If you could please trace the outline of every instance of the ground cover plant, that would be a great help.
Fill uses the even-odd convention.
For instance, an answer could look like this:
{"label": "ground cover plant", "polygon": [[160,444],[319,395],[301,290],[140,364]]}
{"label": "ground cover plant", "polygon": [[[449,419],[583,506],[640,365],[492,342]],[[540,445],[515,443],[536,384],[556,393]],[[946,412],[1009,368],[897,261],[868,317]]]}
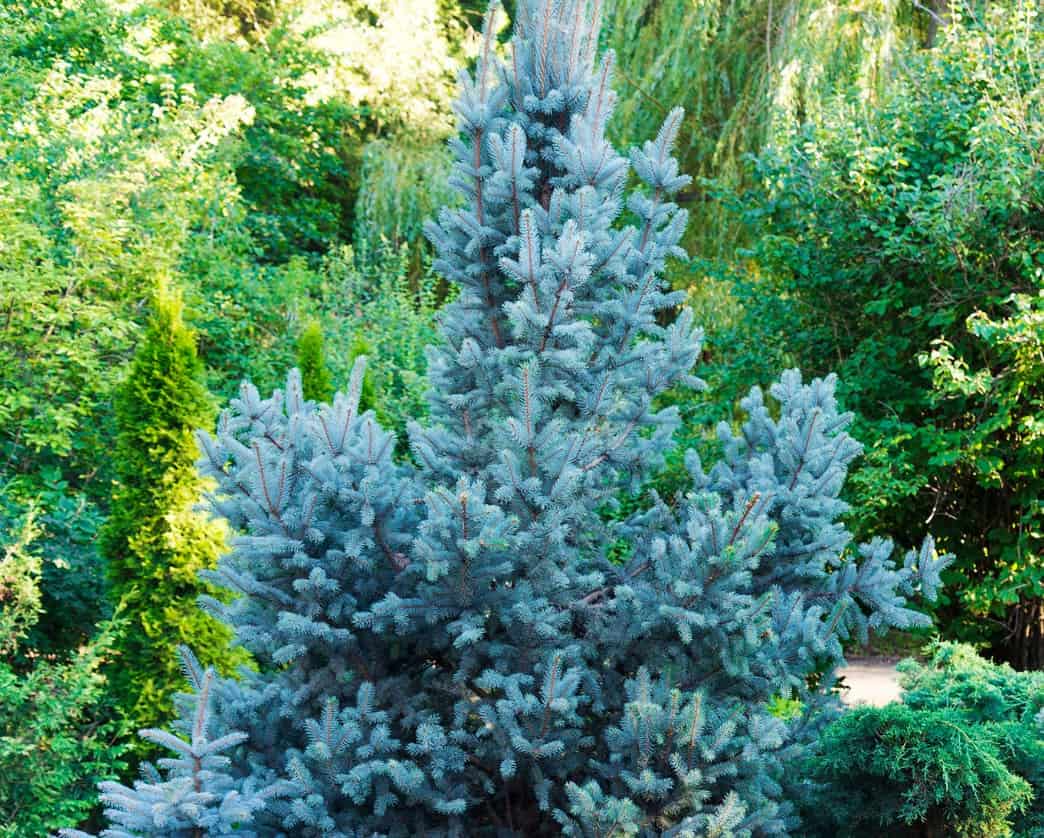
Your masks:
{"label": "ground cover plant", "polygon": [[[909,602],[916,593],[934,596],[946,560],[930,542],[899,560],[886,540],[853,544],[838,494],[859,446],[846,431],[852,417],[838,411],[833,376],[805,382],[795,370],[743,399],[744,423],[718,428],[720,456],[708,470],[690,455],[691,493],[675,507],[659,502],[607,524],[602,512],[661,465],[678,419],[655,399],[674,385],[695,389],[701,334],[661,279],[666,259],[677,256],[687,217],[670,198],[690,182],[670,154],[682,114],[671,110],[657,136],[623,158],[605,137],[614,102],[611,54],[597,56],[598,19],[585,1],[518,3],[507,61],[495,51],[496,7],[488,14],[477,66],[460,77],[452,184],[464,200],[428,226],[438,273],[458,290],[440,315],[440,341],[428,351],[429,419],[409,426],[410,459],[394,458],[395,438],[359,407],[366,360],[357,358],[347,390],[327,405],[305,400],[297,371],[268,399],[247,383],[202,444],[201,468],[217,485],[211,505],[237,535],[212,578],[236,596],[204,600],[258,664],[235,679],[218,677],[185,653],[189,685],[174,732],[147,730],[145,738],[173,752],[133,786],[103,784],[110,838],[140,835],[801,835],[785,786],[839,705],[832,689],[845,638],[928,622]],[[800,712],[779,715],[780,700],[799,701]]]}
{"label": "ground cover plant", "polygon": [[1033,837],[1044,831],[1044,673],[1018,671],[986,661],[965,644],[933,643],[924,664],[909,659],[900,664],[903,703],[857,708],[829,725],[804,772],[814,790],[803,803],[804,821],[811,835],[834,836],[863,835],[884,830],[896,836],[968,835]]}

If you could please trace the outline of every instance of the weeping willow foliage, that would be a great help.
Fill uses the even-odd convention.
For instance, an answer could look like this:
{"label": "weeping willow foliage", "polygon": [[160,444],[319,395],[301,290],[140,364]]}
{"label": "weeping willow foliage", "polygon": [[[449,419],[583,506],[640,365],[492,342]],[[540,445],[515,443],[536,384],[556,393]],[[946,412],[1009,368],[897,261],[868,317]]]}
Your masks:
{"label": "weeping willow foliage", "polygon": [[836,95],[856,88],[868,105],[904,47],[920,42],[926,14],[896,0],[607,0],[604,40],[617,53],[620,100],[613,126],[618,140],[625,144],[650,135],[668,111],[665,103],[682,104],[686,112],[677,148],[683,170],[694,173],[694,184],[679,197],[692,216],[686,243],[691,254],[712,258],[730,255],[741,237],[739,223],[724,211],[714,195],[719,188],[735,189],[744,183],[744,157],[815,116]]}
{"label": "weeping willow foliage", "polygon": [[355,206],[354,242],[357,250],[373,250],[385,246],[396,249],[404,245],[410,246],[411,274],[416,275],[421,267],[422,226],[440,207],[453,200],[448,182],[451,160],[444,142],[432,143],[432,138],[425,136],[419,140],[403,142],[401,138],[373,140],[363,151],[360,172],[361,187]]}
{"label": "weeping willow foliage", "polygon": [[[398,75],[418,75],[416,65],[434,65],[436,72],[428,74],[428,84],[420,98],[426,105],[420,109],[409,99],[397,130],[383,131],[368,142],[362,151],[359,169],[359,189],[355,205],[353,239],[357,251],[397,250],[404,245],[409,248],[409,274],[415,281],[423,274],[426,246],[422,234],[423,222],[454,199],[448,183],[452,161],[445,144],[453,129],[450,117],[448,80],[471,59],[474,39],[468,16],[469,0],[366,0],[386,10],[382,31],[399,20],[407,31],[420,20],[422,33],[396,39],[385,31],[384,37],[393,53],[401,54],[395,63],[386,61],[381,73],[374,74],[371,81],[380,91]],[[394,16],[387,12],[391,7],[398,9]],[[410,48],[405,50],[398,43],[407,42]]]}

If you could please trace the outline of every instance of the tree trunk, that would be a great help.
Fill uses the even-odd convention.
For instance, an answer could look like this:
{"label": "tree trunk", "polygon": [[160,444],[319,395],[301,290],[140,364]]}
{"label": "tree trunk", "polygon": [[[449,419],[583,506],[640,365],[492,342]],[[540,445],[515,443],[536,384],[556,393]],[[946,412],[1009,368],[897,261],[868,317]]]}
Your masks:
{"label": "tree trunk", "polygon": [[939,28],[944,27],[949,23],[951,12],[951,0],[930,0],[925,8],[928,13],[929,17],[926,35],[926,47],[931,49],[935,44]]}
{"label": "tree trunk", "polygon": [[1005,656],[1017,670],[1044,670],[1044,598],[1022,600],[1010,609],[1007,622],[1009,631],[1004,648]]}

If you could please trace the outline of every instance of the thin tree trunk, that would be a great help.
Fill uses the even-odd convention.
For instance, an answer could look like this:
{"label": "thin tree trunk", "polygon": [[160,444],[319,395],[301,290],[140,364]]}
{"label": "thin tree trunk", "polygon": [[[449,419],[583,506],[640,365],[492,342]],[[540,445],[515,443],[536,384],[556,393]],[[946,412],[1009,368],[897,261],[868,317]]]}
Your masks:
{"label": "thin tree trunk", "polygon": [[1006,656],[1015,668],[1023,671],[1044,669],[1044,599],[1038,598],[1021,601],[1010,609],[1008,616],[1009,633],[1005,645]]}
{"label": "thin tree trunk", "polygon": [[944,27],[949,24],[951,13],[951,0],[929,0],[926,9],[929,15],[928,27],[926,35],[926,47],[930,49],[934,46],[937,38],[939,28]]}

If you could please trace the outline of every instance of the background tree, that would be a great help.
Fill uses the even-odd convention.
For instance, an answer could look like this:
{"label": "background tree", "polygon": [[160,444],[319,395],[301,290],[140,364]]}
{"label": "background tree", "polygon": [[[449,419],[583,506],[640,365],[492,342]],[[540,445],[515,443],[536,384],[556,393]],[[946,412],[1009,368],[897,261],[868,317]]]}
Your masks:
{"label": "background tree", "polygon": [[735,317],[736,309],[728,294],[729,283],[709,282],[707,261],[725,257],[747,241],[750,230],[716,198],[719,189],[741,190],[752,182],[745,158],[777,142],[798,125],[817,119],[839,93],[853,95],[872,107],[882,84],[912,46],[921,42],[930,17],[915,4],[882,0],[824,3],[819,0],[734,0],[725,4],[709,0],[612,0],[606,3],[604,42],[617,53],[620,103],[611,131],[621,142],[630,143],[653,133],[673,102],[684,107],[687,115],[679,131],[677,156],[695,182],[677,197],[693,216],[684,244],[696,258],[691,264],[672,267],[673,282],[690,290],[693,303],[708,320]]}
{"label": "background tree", "polygon": [[105,513],[112,474],[108,455],[113,434],[112,393],[138,333],[137,317],[156,270],[176,274],[185,241],[211,209],[218,218],[229,187],[227,168],[219,161],[219,149],[251,114],[242,98],[220,98],[204,103],[169,80],[152,86],[145,80],[154,69],[153,43],[134,41],[130,17],[90,1],[77,6],[34,5],[29,15],[24,8],[0,8],[0,75],[0,155],[3,159],[0,225],[6,253],[0,272],[0,470],[12,493],[39,509],[43,610],[31,643],[43,652],[73,649],[93,634],[96,620],[105,618],[104,570],[96,554],[97,529]]}
{"label": "background tree", "polygon": [[176,644],[191,642],[203,659],[228,671],[243,656],[229,652],[230,631],[192,606],[198,596],[209,589],[199,581],[199,571],[214,566],[225,544],[225,529],[196,509],[205,488],[194,467],[198,454],[193,431],[215,415],[212,401],[203,384],[203,371],[195,349],[195,333],[183,323],[179,297],[164,288],[156,295],[150,320],[126,378],[117,392],[116,414],[118,433],[113,454],[118,483],[101,537],[101,548],[107,563],[112,598],[127,623],[115,649],[117,660],[107,671],[112,691],[121,710],[135,726],[147,726],[170,718],[173,694],[182,682]]}

